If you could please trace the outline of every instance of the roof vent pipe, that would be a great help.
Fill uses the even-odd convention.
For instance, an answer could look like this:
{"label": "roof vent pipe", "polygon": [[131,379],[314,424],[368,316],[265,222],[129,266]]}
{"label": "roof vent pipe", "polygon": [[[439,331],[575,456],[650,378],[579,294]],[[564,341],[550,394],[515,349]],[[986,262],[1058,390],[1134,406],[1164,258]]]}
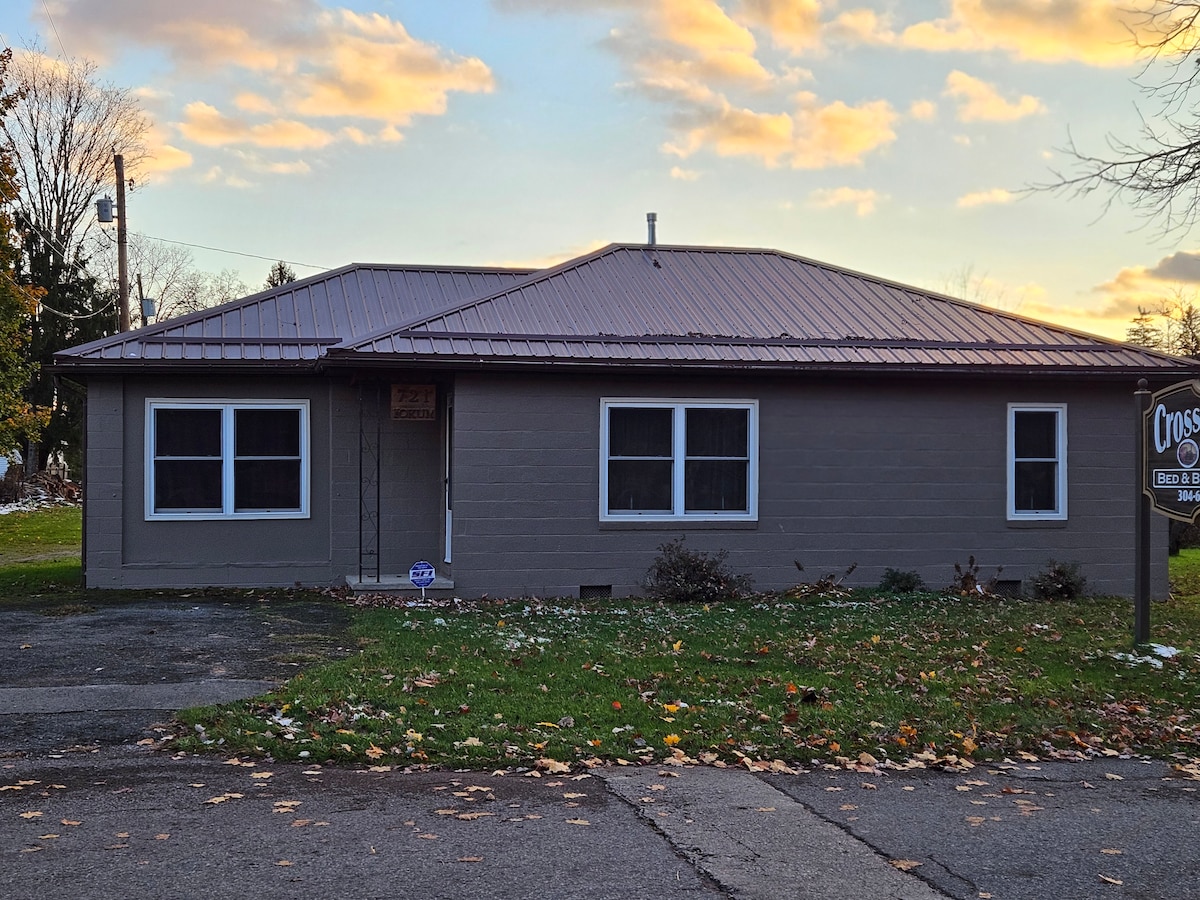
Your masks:
{"label": "roof vent pipe", "polygon": [[647,244],[653,247],[656,243],[656,226],[657,214],[654,212],[647,212],[648,237]]}

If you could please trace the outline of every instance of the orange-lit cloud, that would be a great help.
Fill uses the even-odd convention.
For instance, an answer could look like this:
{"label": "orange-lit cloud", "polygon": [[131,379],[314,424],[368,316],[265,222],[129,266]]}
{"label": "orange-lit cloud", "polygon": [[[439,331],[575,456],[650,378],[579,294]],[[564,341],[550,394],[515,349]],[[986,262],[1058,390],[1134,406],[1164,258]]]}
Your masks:
{"label": "orange-lit cloud", "polygon": [[1011,203],[1015,199],[1015,195],[1011,191],[1000,188],[986,190],[970,193],[960,196],[956,202],[956,206],[960,208],[969,208],[986,205],[995,205]]}
{"label": "orange-lit cloud", "polygon": [[685,158],[704,148],[709,148],[721,156],[753,156],[769,167],[784,165],[805,169],[861,164],[867,155],[893,141],[896,135],[892,127],[897,118],[895,111],[885,101],[874,101],[851,107],[839,100],[822,106],[812,94],[798,94],[796,111],[789,113],[762,113],[732,106],[727,100],[708,110],[696,110],[693,114],[698,123],[687,129],[680,140],[663,145],[665,151]]}
{"label": "orange-lit cloud", "polygon": [[1146,0],[970,0],[952,0],[949,16],[908,26],[896,37],[896,41],[906,47],[930,51],[974,52],[996,50],[1007,52],[1017,59],[1051,63],[1074,61],[1100,66],[1126,66],[1139,57],[1134,38],[1146,38]]}
{"label": "orange-lit cloud", "polygon": [[362,135],[373,133],[390,141],[417,116],[445,115],[451,93],[485,93],[495,89],[491,69],[479,58],[460,56],[410,35],[401,22],[379,13],[362,14],[346,9],[328,10],[314,0],[194,0],[186,4],[146,0],[56,0],[52,14],[67,43],[103,59],[121,45],[137,44],[165,53],[182,80],[202,72],[210,86],[225,81],[239,118],[222,111],[216,98],[191,102],[179,131],[190,139],[210,146],[239,143],[263,147],[316,147],[329,143],[329,132],[308,120],[338,119]]}
{"label": "orange-lit cloud", "polygon": [[861,217],[869,215],[875,211],[877,203],[886,199],[886,195],[882,195],[873,189],[856,189],[848,187],[815,190],[808,196],[812,205],[818,208],[830,208],[846,205],[853,206],[857,215]]}
{"label": "orange-lit cloud", "polygon": [[955,69],[947,76],[944,93],[958,102],[957,119],[963,122],[983,121],[1002,122],[1013,121],[1032,115],[1045,112],[1045,108],[1039,99],[1027,94],[1014,101],[1007,101],[993,85]]}
{"label": "orange-lit cloud", "polygon": [[740,10],[741,18],[749,24],[763,29],[770,35],[772,42],[796,54],[819,48],[821,41],[821,3],[817,0],[742,0]]}

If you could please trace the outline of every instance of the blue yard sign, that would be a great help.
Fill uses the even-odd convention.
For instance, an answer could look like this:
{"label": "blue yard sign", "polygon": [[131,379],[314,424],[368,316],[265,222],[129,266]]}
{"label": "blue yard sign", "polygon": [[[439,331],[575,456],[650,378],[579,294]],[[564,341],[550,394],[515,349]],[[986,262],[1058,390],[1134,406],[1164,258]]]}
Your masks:
{"label": "blue yard sign", "polygon": [[413,586],[423,590],[434,582],[435,578],[435,570],[433,565],[427,561],[422,560],[413,564],[409,572],[409,579]]}

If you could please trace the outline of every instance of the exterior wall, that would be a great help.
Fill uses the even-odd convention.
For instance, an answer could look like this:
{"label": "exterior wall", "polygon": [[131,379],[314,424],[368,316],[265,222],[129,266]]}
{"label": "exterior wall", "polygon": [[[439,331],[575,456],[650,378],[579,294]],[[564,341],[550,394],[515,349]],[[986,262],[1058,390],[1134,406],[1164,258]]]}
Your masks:
{"label": "exterior wall", "polygon": [[[345,381],[319,378],[196,379],[96,378],[88,384],[85,578],[89,588],[151,588],[213,586],[276,586],[341,584],[359,574],[359,468],[360,412],[359,389]],[[144,513],[146,399],[152,397],[227,400],[266,398],[310,401],[310,515],[306,519],[147,521]],[[391,422],[385,384],[379,411],[381,470],[379,537],[382,575],[402,573],[419,557],[441,563],[444,508],[442,422]],[[374,435],[376,411],[374,385],[369,386],[364,420]]]}
{"label": "exterior wall", "polygon": [[[859,564],[847,584],[877,585],[885,568],[917,570],[932,588],[949,584],[954,566],[974,554],[985,577],[1003,565],[1002,579],[1026,581],[1052,559],[1080,563],[1093,591],[1129,595],[1133,584],[1132,388],[1067,382],[837,378],[828,376],[648,379],[470,374],[455,379],[454,469],[454,568],[443,564],[444,406],[436,423],[390,421],[386,395],[363,385],[367,428],[380,411],[380,569],[384,579],[402,577],[416,559],[428,559],[454,578],[456,595],[576,596],[583,585],[612,585],[615,595],[635,593],[660,544],[681,536],[697,551],[729,550],[732,568],[752,575],[758,588],[782,588]],[[90,587],[274,586],[339,584],[359,574],[360,386],[332,378],[219,379],[95,378],[88,385],[85,576]],[[311,516],[302,520],[147,522],[144,513],[145,400],[150,397],[229,399],[264,397],[310,400]],[[753,399],[759,402],[759,519],[745,524],[599,523],[600,398]],[[1069,521],[1018,525],[1006,521],[1006,414],[1010,402],[1067,403]],[[1165,519],[1155,516],[1154,594],[1166,595]],[[391,381],[429,381],[397,374]]]}
{"label": "exterior wall", "polygon": [[[1130,595],[1133,589],[1133,387],[1067,382],[836,378],[826,376],[728,381],[701,376],[670,381],[459,375],[456,386],[454,547],[456,594],[576,596],[581,585],[612,585],[615,595],[635,593],[660,544],[683,535],[695,550],[728,550],[732,569],[751,574],[760,589],[779,589],[858,565],[847,585],[877,585],[885,569],[916,570],[934,589],[951,583],[954,565],[974,554],[983,575],[1024,582],[1054,560],[1079,563],[1094,592]],[[604,397],[757,399],[760,420],[759,521],[745,525],[599,523],[598,514],[600,399]],[[1012,524],[1006,520],[1006,406],[1013,401],[1068,404],[1068,521]],[[1166,596],[1165,520],[1155,516],[1154,594]]]}

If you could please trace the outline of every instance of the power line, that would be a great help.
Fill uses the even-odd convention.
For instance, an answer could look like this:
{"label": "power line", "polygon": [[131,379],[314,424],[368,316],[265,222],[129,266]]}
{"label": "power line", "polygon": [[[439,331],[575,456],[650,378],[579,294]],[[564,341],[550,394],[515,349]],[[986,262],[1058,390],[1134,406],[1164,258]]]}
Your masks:
{"label": "power line", "polygon": [[42,4],[46,17],[50,24],[65,59],[70,59],[70,55],[66,51],[65,46],[62,40],[48,6],[46,0],[42,0]]}
{"label": "power line", "polygon": [[204,250],[275,262],[279,261],[291,265],[320,270],[328,270],[329,266],[306,263],[290,260],[283,260],[276,257],[271,257],[203,245],[181,241],[161,238],[138,232],[138,236],[166,243],[171,243]]}

